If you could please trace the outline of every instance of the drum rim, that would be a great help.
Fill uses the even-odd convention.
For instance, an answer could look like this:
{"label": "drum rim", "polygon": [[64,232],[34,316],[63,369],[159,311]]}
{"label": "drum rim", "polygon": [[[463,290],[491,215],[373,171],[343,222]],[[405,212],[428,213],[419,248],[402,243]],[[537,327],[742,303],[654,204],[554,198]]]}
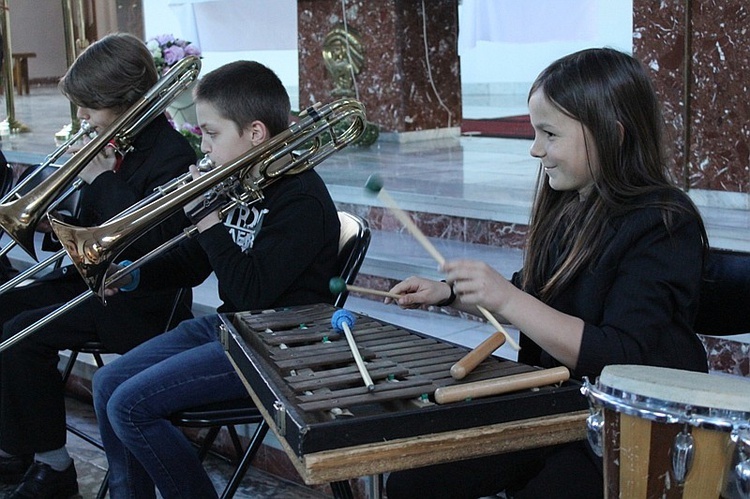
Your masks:
{"label": "drum rim", "polygon": [[750,411],[741,411],[709,407],[675,402],[642,395],[607,386],[600,386],[598,379],[596,385],[590,383],[588,379],[584,376],[581,393],[588,397],[592,408],[601,407],[612,409],[618,412],[660,423],[675,424],[687,424],[691,426],[722,431],[732,431],[750,428]]}

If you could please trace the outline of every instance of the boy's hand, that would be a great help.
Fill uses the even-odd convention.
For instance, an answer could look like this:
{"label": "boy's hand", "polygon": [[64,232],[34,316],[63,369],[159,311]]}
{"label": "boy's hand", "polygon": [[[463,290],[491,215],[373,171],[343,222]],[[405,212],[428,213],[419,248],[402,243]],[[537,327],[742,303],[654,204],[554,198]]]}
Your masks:
{"label": "boy's hand", "polygon": [[115,169],[117,162],[114,146],[107,145],[99,152],[77,176],[89,185],[101,174]]}
{"label": "boy's hand", "polygon": [[[187,216],[200,232],[201,232],[217,224],[222,223],[218,211],[218,205],[224,203],[217,203],[215,200],[207,205],[205,196],[199,196],[193,201],[185,205],[183,209]],[[193,180],[197,180],[202,174],[195,165],[190,165],[189,170],[192,176]]]}

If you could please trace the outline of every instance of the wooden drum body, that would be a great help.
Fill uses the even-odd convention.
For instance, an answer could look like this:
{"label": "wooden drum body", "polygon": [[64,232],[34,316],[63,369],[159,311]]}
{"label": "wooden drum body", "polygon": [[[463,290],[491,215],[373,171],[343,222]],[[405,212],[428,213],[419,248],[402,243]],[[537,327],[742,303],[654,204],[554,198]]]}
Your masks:
{"label": "wooden drum body", "polygon": [[750,382],[739,378],[648,366],[614,365],[605,367],[595,386],[585,380],[582,392],[588,396],[592,414],[588,420],[589,441],[596,452],[603,457],[605,497],[642,498],[750,498]]}

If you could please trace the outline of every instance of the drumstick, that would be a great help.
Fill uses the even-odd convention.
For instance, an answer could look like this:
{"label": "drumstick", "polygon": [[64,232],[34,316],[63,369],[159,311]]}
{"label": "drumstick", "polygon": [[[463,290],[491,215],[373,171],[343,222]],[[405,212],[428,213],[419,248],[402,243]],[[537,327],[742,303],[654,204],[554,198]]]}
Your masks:
{"label": "drumstick", "polygon": [[[366,182],[366,188],[373,192],[375,192],[407,229],[424,248],[441,265],[445,263],[445,259],[405,212],[399,208],[395,201],[384,189],[382,180],[376,175],[371,175]],[[488,310],[481,306],[477,305],[479,311],[497,331],[502,333],[509,344],[514,350],[519,351],[520,347],[497,320]]]}
{"label": "drumstick", "polygon": [[347,285],[343,279],[339,277],[334,277],[329,282],[329,288],[332,294],[337,295],[347,290],[364,294],[369,294],[391,298],[395,300],[401,298],[401,295],[391,292],[366,288],[351,285]]}
{"label": "drumstick", "polygon": [[434,395],[437,403],[442,404],[495,395],[553,384],[569,380],[570,374],[566,367],[562,366],[553,368],[475,382],[437,388]]}
{"label": "drumstick", "polygon": [[357,346],[350,328],[355,324],[355,318],[349,311],[341,309],[335,312],[332,318],[332,325],[335,330],[343,330],[347,341],[351,351],[364,382],[367,387],[368,391],[374,391],[375,387],[373,382],[365,366]]}
{"label": "drumstick", "polygon": [[457,380],[463,379],[469,373],[501,346],[505,343],[505,335],[499,331],[493,334],[468,353],[451,367],[450,372],[452,377]]}

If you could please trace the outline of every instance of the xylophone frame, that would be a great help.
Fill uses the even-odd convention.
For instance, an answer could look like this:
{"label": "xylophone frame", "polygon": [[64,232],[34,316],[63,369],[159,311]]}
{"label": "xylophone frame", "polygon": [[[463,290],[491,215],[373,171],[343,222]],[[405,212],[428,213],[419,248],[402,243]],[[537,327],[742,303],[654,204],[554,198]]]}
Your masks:
{"label": "xylophone frame", "polygon": [[[308,485],[329,483],[363,476],[584,439],[588,404],[579,391],[580,383],[569,381],[559,386],[443,405],[428,404],[408,410],[324,420],[305,412],[298,407],[282,375],[264,353],[248,343],[246,331],[240,332],[237,327],[239,316],[222,316],[222,341],[229,357],[257,406],[301,476]],[[269,323],[286,313],[308,313],[330,317],[336,309],[329,305],[321,305],[260,312],[245,312],[241,314],[266,314]],[[453,380],[438,383],[460,383],[474,380],[471,375],[460,382]],[[469,350],[456,345],[460,356]],[[518,365],[513,367],[533,369],[527,366]],[[420,337],[418,333],[406,331]]]}

